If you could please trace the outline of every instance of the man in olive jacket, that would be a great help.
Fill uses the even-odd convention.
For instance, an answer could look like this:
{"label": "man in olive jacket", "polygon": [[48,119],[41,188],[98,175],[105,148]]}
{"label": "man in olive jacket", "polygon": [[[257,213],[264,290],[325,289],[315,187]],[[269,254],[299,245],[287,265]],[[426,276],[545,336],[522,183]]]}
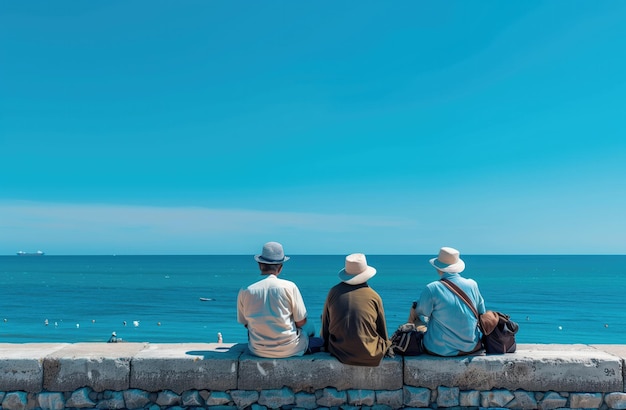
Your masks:
{"label": "man in olive jacket", "polygon": [[346,256],[345,267],[339,273],[340,283],[331,288],[328,294],[322,314],[322,328],[321,335],[324,340],[324,348],[343,363],[352,365],[367,366],[378,366],[387,351],[390,344],[388,337],[383,303],[378,293],[368,286],[367,281],[376,274],[376,269],[367,265],[366,256],[359,253]]}

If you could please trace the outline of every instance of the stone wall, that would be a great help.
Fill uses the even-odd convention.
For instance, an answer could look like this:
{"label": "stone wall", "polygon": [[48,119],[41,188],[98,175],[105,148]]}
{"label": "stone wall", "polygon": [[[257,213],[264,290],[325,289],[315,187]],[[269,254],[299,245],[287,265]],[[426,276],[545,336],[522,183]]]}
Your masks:
{"label": "stone wall", "polygon": [[531,344],[519,345],[515,354],[445,358],[429,356],[385,358],[380,366],[374,368],[344,365],[325,353],[285,359],[264,359],[250,355],[245,344],[218,344],[78,343],[74,344],[0,344],[0,405],[2,410],[103,408],[110,409],[192,409],[339,408],[345,409],[360,408],[392,409],[401,408],[500,408],[533,409],[578,408],[626,409],[625,369],[626,345],[549,345]]}

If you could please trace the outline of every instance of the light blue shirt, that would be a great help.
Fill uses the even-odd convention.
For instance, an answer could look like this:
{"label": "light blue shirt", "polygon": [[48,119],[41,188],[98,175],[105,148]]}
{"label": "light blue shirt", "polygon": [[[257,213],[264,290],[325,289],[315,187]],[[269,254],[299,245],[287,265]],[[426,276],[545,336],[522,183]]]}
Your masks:
{"label": "light blue shirt", "polygon": [[[416,310],[418,314],[428,317],[427,331],[424,336],[424,345],[428,351],[441,356],[455,356],[461,353],[473,351],[480,340],[482,335],[477,326],[477,319],[469,307],[454,293],[438,280],[428,284],[421,294]],[[474,280],[461,277],[458,273],[444,273],[442,277],[451,281],[464,291],[472,301],[480,315],[485,312],[484,301],[477,284]]]}

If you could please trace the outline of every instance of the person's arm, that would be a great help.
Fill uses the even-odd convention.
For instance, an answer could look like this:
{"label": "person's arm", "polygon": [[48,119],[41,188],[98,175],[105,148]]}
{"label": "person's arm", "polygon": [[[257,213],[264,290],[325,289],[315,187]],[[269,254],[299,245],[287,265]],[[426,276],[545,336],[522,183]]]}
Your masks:
{"label": "person's arm", "polygon": [[297,328],[302,328],[306,324],[307,320],[307,312],[305,304],[301,294],[298,287],[294,283],[291,295],[291,301],[292,317]]}
{"label": "person's arm", "polygon": [[378,316],[376,320],[377,334],[378,332],[379,336],[385,340],[389,340],[388,335],[386,321],[384,308],[383,303],[381,298],[379,301]]}
{"label": "person's arm", "polygon": [[477,293],[478,297],[477,302],[477,310],[479,314],[484,314],[486,310],[485,303],[481,293],[480,292],[477,287]]}
{"label": "person's arm", "polygon": [[320,333],[320,335],[323,340],[324,346],[324,350],[328,352],[329,330],[329,300],[328,295],[323,308],[322,315],[322,323]]}
{"label": "person's arm", "polygon": [[238,322],[242,324],[247,328],[248,323],[243,312],[244,307],[243,298],[243,293],[241,290],[238,294],[237,305],[237,318]]}
{"label": "person's arm", "polygon": [[421,294],[415,309],[416,314],[420,316],[424,316],[425,317],[430,318],[433,311],[434,306],[433,301],[433,297],[431,292],[430,285],[424,288]]}

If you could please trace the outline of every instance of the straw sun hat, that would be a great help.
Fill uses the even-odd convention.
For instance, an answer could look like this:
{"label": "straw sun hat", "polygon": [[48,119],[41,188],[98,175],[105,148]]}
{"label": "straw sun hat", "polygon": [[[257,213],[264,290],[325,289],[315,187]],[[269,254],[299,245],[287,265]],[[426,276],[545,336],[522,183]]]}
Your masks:
{"label": "straw sun hat", "polygon": [[365,255],[360,253],[355,253],[347,256],[345,260],[345,268],[338,273],[340,280],[349,285],[355,285],[364,283],[376,274],[376,269],[367,265],[367,263]]}
{"label": "straw sun hat", "polygon": [[442,247],[437,258],[433,258],[429,261],[432,266],[439,270],[443,272],[450,273],[458,273],[462,272],[465,268],[465,263],[460,257],[460,252],[454,248],[446,247]]}

